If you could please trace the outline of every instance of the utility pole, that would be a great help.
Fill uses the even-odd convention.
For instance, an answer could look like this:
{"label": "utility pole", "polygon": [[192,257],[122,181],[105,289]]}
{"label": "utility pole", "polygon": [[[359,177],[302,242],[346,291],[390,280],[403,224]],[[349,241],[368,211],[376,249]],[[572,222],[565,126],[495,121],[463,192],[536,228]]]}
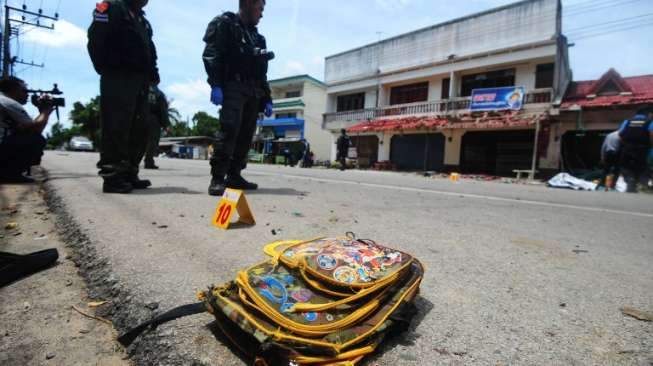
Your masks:
{"label": "utility pole", "polygon": [[[2,77],[6,78],[13,74],[13,64],[22,64],[35,67],[44,67],[44,63],[38,64],[31,62],[26,62],[22,59],[19,60],[11,55],[10,42],[13,33],[18,37],[20,33],[20,26],[30,26],[52,30],[54,29],[54,22],[58,21],[59,17],[58,12],[52,16],[44,15],[41,8],[36,12],[29,11],[25,4],[20,8],[9,6],[7,0],[5,0],[4,11],[4,28],[2,36]],[[49,24],[41,24],[42,19],[53,21]],[[12,18],[12,14],[18,14],[21,18]],[[31,16],[35,18],[28,20],[26,16]],[[11,24],[16,24],[15,28]]]}

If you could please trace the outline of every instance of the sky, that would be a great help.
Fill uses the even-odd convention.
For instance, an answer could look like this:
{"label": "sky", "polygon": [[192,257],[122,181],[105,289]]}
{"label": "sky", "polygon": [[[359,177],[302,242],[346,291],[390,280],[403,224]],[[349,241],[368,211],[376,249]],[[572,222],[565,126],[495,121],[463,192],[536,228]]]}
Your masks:
{"label": "sky", "polygon": [[[324,57],[413,30],[515,2],[510,0],[269,0],[258,30],[266,37],[269,49],[275,52],[277,58],[271,62],[268,77],[272,79],[307,73],[320,80],[324,80]],[[27,62],[46,63],[44,68],[16,66],[16,75],[26,80],[31,88],[50,89],[55,81],[64,92],[69,107],[76,101],[87,102],[99,93],[99,79],[90,62],[86,49],[86,31],[91,22],[96,0],[8,0],[8,4],[19,7],[25,4],[29,10],[36,11],[41,5],[44,14],[60,13],[54,31],[24,28],[18,45],[12,43],[13,53]],[[209,20],[225,11],[236,11],[238,0],[150,0],[145,10],[154,30],[154,41],[158,49],[161,87],[185,119],[201,110],[217,116],[217,109],[209,103],[209,90],[201,57],[204,45],[202,38]],[[571,37],[570,60],[575,80],[597,79],[612,66],[624,76],[653,74],[653,65],[650,60],[653,50],[651,18],[653,11],[653,0],[563,0],[563,14],[570,9],[563,19],[563,33],[582,27],[633,17],[633,29],[577,40]],[[69,126],[67,108],[62,111],[62,124]],[[35,108],[30,108],[30,114],[36,114]]]}

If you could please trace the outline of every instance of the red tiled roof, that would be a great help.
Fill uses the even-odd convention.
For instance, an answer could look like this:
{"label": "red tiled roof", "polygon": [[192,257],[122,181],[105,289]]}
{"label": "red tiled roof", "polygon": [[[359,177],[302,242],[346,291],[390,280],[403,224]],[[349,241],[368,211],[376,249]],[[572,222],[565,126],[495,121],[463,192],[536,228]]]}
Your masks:
{"label": "red tiled roof", "polygon": [[528,114],[517,112],[492,112],[494,113],[470,114],[458,118],[448,117],[412,117],[388,119],[379,119],[361,123],[348,128],[346,132],[353,133],[378,132],[389,131],[414,130],[426,129],[427,130],[450,129],[481,129],[515,127],[526,127],[535,125],[538,120],[542,121],[548,119],[548,114]]}
{"label": "red tiled roof", "polygon": [[[561,108],[566,109],[574,105],[589,108],[598,108],[614,106],[631,106],[645,104],[653,104],[653,75],[646,75],[622,78],[615,70],[611,69],[598,80],[572,82],[568,89],[562,104]],[[632,93],[628,95],[611,95],[597,96],[593,98],[587,98],[588,95],[596,94],[607,81],[613,81],[622,91]]]}

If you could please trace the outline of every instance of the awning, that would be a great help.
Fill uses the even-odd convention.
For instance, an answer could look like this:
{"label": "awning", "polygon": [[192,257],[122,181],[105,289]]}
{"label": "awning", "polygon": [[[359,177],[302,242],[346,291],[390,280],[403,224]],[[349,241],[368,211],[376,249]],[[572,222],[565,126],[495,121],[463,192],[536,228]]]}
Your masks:
{"label": "awning", "polygon": [[361,123],[346,129],[350,133],[380,132],[389,131],[425,130],[459,129],[493,129],[535,126],[538,121],[544,121],[549,119],[548,113],[526,113],[518,111],[506,111],[504,112],[491,112],[477,113],[454,117],[440,117],[436,116],[428,117],[413,117],[389,119],[379,119]]}
{"label": "awning", "polygon": [[265,127],[291,126],[298,126],[300,127],[304,125],[304,120],[296,118],[278,118],[276,119],[265,119],[257,121],[258,126]]}

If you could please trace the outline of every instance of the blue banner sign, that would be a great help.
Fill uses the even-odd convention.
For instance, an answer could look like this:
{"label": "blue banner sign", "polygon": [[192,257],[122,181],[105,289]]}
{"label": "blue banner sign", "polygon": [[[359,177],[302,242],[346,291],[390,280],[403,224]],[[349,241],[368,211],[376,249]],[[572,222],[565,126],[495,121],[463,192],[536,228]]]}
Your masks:
{"label": "blue banner sign", "polygon": [[500,88],[494,88],[474,89],[472,92],[472,98],[470,106],[470,111],[506,110],[519,110],[522,108],[525,94],[524,87],[502,87]]}

